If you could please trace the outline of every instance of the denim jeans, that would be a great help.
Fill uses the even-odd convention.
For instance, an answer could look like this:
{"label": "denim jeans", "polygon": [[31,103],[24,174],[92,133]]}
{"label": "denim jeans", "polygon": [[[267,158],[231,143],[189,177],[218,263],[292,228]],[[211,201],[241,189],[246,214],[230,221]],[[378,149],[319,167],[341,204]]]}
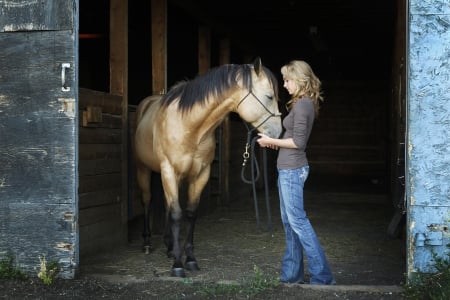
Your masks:
{"label": "denim jeans", "polygon": [[297,169],[278,169],[278,185],[280,201],[280,206],[282,222],[284,227],[286,240],[286,248],[282,263],[281,274],[280,281],[290,283],[300,283],[304,282],[304,270],[303,253],[307,258],[311,284],[335,284],[330,268],[320,243],[304,209],[303,191],[304,185],[309,173],[309,166],[305,166]]}

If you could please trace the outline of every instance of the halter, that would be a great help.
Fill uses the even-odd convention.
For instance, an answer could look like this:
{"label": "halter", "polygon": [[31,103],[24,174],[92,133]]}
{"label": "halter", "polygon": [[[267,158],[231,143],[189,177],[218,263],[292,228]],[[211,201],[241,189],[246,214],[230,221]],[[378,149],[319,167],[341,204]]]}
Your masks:
{"label": "halter", "polygon": [[249,127],[245,121],[244,122],[249,132],[250,133],[255,130],[261,126],[266,122],[272,117],[280,117],[281,115],[281,113],[274,113],[269,110],[261,101],[253,92],[251,89],[246,96],[242,98],[236,107],[236,111],[240,105],[246,100],[249,95],[253,95],[253,96],[262,106],[269,114],[269,116],[262,122],[258,125],[251,129],[249,129]]}
{"label": "halter", "polygon": [[[258,204],[256,189],[256,182],[259,178],[260,174],[258,163],[254,154],[254,148],[256,141],[259,137],[258,136],[252,137],[252,132],[261,126],[266,122],[272,117],[280,117],[282,113],[272,113],[260,100],[254,93],[250,90],[248,94],[240,100],[236,108],[236,111],[239,106],[249,95],[253,95],[253,96],[263,107],[269,114],[267,118],[257,126],[250,129],[248,124],[244,121],[245,127],[246,125],[248,131],[247,136],[247,141],[245,146],[245,150],[243,154],[243,158],[244,160],[242,165],[241,178],[244,182],[248,184],[252,184],[256,218],[258,227],[261,227]],[[267,166],[267,156],[265,149],[267,149],[263,148],[263,161],[266,205],[268,222],[268,229],[272,235],[272,224],[270,208],[270,204],[268,187]],[[244,174],[247,161],[250,157],[249,149],[251,149],[253,157],[251,165],[251,180],[247,179]]]}
{"label": "halter", "polygon": [[[250,129],[248,124],[245,120],[244,123],[247,128],[248,133],[247,134],[247,140],[245,148],[245,153],[244,151],[243,156],[244,160],[242,165],[244,169],[246,164],[246,163],[249,157],[250,157],[250,153],[248,151],[251,145],[251,140],[252,132],[261,126],[266,122],[272,117],[280,117],[282,113],[274,113],[269,110],[262,102],[253,92],[251,89],[247,94],[246,96],[245,96],[241,99],[236,107],[236,111],[240,105],[246,100],[249,95],[253,95],[253,96],[262,106],[269,114],[269,116],[262,122],[259,125],[255,126],[251,129]],[[258,174],[256,179],[253,180],[257,180],[259,176],[259,169],[257,172]],[[248,182],[243,178],[245,182],[249,183],[251,182]]]}

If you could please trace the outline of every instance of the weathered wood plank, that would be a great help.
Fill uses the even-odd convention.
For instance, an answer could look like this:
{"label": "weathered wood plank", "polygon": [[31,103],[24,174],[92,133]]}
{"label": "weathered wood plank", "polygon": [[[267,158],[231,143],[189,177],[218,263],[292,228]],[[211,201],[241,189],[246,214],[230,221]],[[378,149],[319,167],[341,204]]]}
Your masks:
{"label": "weathered wood plank", "polygon": [[5,255],[8,253],[13,255],[20,269],[30,274],[37,274],[39,267],[39,256],[45,256],[48,261],[57,261],[62,269],[62,276],[66,277],[73,273],[76,266],[74,259],[76,246],[73,238],[74,230],[74,217],[76,214],[74,204],[46,204],[47,199],[34,199],[35,202],[18,202],[5,205],[5,201],[0,201],[0,229],[0,254]]}
{"label": "weathered wood plank", "polygon": [[[31,274],[36,274],[36,270],[39,266],[39,255],[45,255],[47,259],[57,261],[61,268],[60,277],[73,278],[78,261],[76,248],[77,228],[75,221],[77,212],[75,207],[77,179],[76,172],[76,113],[68,115],[59,99],[75,102],[74,96],[77,88],[72,67],[66,71],[66,81],[71,90],[65,93],[61,88],[61,64],[75,62],[74,39],[74,30],[65,31],[3,32],[17,30],[33,30],[46,14],[31,17],[31,25],[23,29],[26,7],[16,13],[4,6],[16,3],[12,1],[2,1],[0,9],[2,16],[0,20],[0,70],[0,164],[1,168],[0,181],[0,255],[10,253],[15,257],[21,269]],[[34,0],[35,5],[46,5],[52,4]],[[73,5],[73,1],[64,1],[64,5]],[[72,15],[72,11],[67,11],[66,17]],[[54,22],[51,16],[46,22]],[[56,29],[60,25],[48,25]],[[53,5],[59,5],[52,1]]]}
{"label": "weathered wood plank", "polygon": [[112,188],[121,187],[121,173],[113,173],[111,174],[102,174],[94,176],[84,176],[79,178],[79,194],[83,193],[96,191],[103,190],[107,190]]}
{"label": "weathered wood plank", "polygon": [[79,127],[79,138],[80,148],[84,144],[122,144],[122,129],[102,128],[89,128]]}
{"label": "weathered wood plank", "polygon": [[103,113],[102,116],[102,123],[90,123],[84,120],[84,115],[85,111],[81,111],[79,116],[83,116],[83,120],[81,121],[80,122],[80,127],[93,128],[105,128],[120,129],[123,127],[122,116],[118,115],[107,114]]}
{"label": "weathered wood plank", "polygon": [[121,163],[122,163],[120,159],[95,159],[91,160],[84,160],[80,161],[79,170],[79,177],[87,176],[91,176],[101,174],[117,173],[121,173]]}
{"label": "weathered wood plank", "polygon": [[88,106],[92,106],[101,107],[103,113],[115,115],[122,115],[122,95],[111,94],[103,92],[90,90],[91,89],[81,88],[79,90],[79,110],[86,110]]}
{"label": "weathered wood plank", "polygon": [[[84,226],[88,224],[94,224],[99,222],[103,220],[107,220],[111,219],[116,221],[120,220],[121,216],[121,207],[120,203],[115,203],[110,205],[106,205],[97,207],[91,207],[87,209],[80,209],[79,224],[80,227]],[[122,222],[117,222],[120,223]]]}
{"label": "weathered wood plank", "polygon": [[121,193],[121,187],[117,187],[107,190],[103,190],[95,191],[87,193],[79,193],[79,209],[81,210],[86,209],[92,207],[96,207],[104,205],[107,205],[119,202]]}
{"label": "weathered wood plank", "polygon": [[74,26],[74,12],[73,14],[74,5],[73,1],[47,0],[45,1],[0,1],[0,10],[1,14],[0,23],[0,32],[44,30],[72,30]]}
{"label": "weathered wood plank", "polygon": [[105,159],[121,159],[121,145],[117,144],[84,144],[80,145],[79,152],[79,157],[80,161],[84,160]]}

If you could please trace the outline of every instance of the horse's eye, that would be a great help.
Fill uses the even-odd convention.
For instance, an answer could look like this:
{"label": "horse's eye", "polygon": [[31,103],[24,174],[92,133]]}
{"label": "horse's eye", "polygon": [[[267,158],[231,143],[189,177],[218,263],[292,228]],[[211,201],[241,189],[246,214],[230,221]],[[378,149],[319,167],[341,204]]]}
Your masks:
{"label": "horse's eye", "polygon": [[271,100],[273,100],[273,96],[271,96],[267,95],[267,98]]}

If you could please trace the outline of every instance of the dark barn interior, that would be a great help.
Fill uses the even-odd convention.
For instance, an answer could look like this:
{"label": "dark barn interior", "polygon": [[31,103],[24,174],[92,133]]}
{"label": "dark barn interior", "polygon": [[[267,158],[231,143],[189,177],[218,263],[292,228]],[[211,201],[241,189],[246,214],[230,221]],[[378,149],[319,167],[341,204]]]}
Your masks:
{"label": "dark barn interior", "polygon": [[[398,158],[397,146],[401,140],[398,129],[402,127],[394,105],[398,67],[399,40],[404,40],[404,33],[398,33],[399,1],[315,0],[245,1],[169,0],[167,11],[168,28],[167,39],[167,87],[180,80],[193,78],[198,72],[198,27],[205,26],[211,27],[211,67],[219,65],[218,50],[220,38],[227,37],[230,41],[230,63],[248,63],[255,57],[261,57],[263,63],[276,74],[281,84],[280,67],[291,59],[301,59],[308,62],[322,82],[325,99],[318,119],[315,124],[307,150],[311,171],[306,187],[306,191],[363,193],[386,195],[386,216],[392,216],[394,208],[391,202],[397,193],[397,176],[396,169]],[[108,93],[109,86],[109,0],[88,1],[80,0],[79,87]],[[131,107],[137,105],[140,100],[152,93],[151,44],[151,5],[150,1],[128,1],[128,103]],[[231,138],[230,185],[234,191],[240,189],[249,189],[239,178],[242,152],[245,141],[245,133],[238,116],[232,115],[231,120],[232,134]],[[288,95],[280,85],[280,110],[284,107]],[[274,189],[275,170],[271,169],[271,183]],[[230,197],[226,204],[231,205],[236,197]]]}
{"label": "dark barn interior", "polygon": [[[213,31],[211,41],[211,67],[218,66],[217,50],[218,38],[225,36],[231,39],[231,63],[245,63],[257,56],[280,78],[279,68],[290,59],[302,59],[310,63],[323,84],[325,100],[309,146],[309,157],[315,173],[333,179],[349,179],[348,184],[356,181],[373,183],[386,192],[390,192],[391,170],[391,150],[396,121],[391,119],[392,111],[394,65],[397,7],[394,1],[378,1],[374,3],[326,0],[314,1],[228,1],[223,4],[207,1],[168,1],[167,87],[180,80],[191,79],[198,74],[197,50],[199,26],[210,26]],[[80,87],[103,91],[109,91],[108,41],[109,1],[104,0],[91,3],[80,2]],[[133,105],[152,93],[151,78],[151,34],[150,1],[138,1],[129,5],[129,54],[128,104]],[[284,89],[280,88],[281,110],[288,96]]]}

